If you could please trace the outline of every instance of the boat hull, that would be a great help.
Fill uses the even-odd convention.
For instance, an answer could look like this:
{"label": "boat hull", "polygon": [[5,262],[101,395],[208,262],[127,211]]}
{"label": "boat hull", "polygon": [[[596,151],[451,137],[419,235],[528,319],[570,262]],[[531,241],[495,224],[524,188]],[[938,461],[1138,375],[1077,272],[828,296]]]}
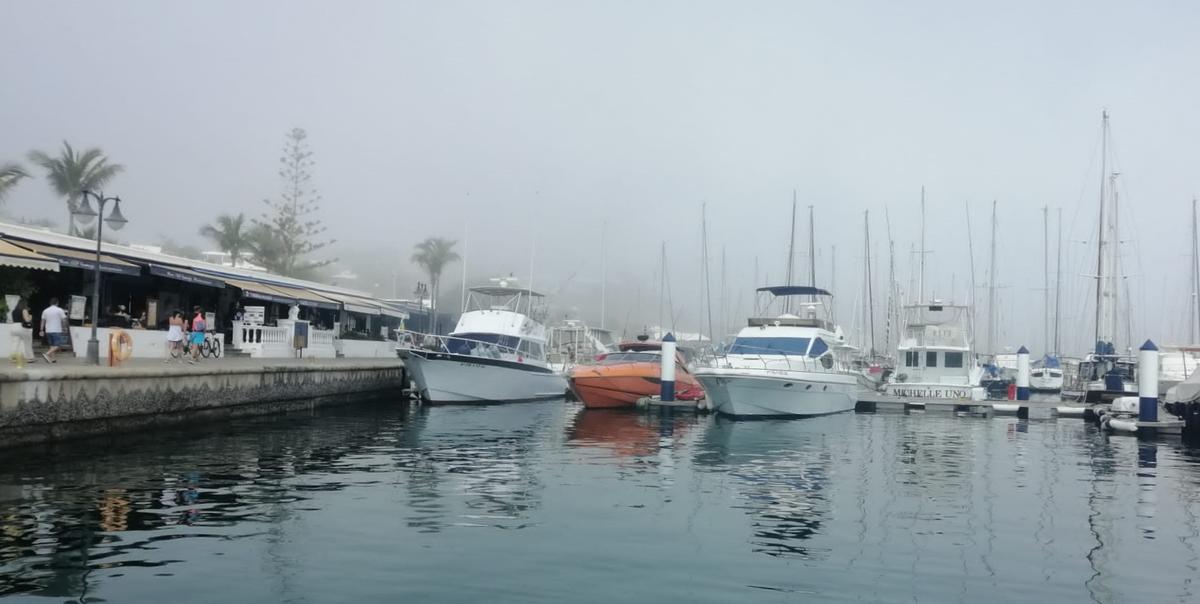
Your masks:
{"label": "boat hull", "polygon": [[[653,363],[630,363],[611,365],[577,366],[572,370],[569,381],[571,389],[586,408],[634,407],[639,399],[661,394],[661,366]],[[684,371],[679,371],[676,376],[676,399],[681,400],[694,400],[704,397],[700,385],[692,376]]]}
{"label": "boat hull", "polygon": [[487,359],[438,352],[406,351],[402,355],[423,400],[432,403],[498,403],[550,399],[563,397],[567,390],[566,379],[548,368],[519,362]]}
{"label": "boat hull", "polygon": [[981,386],[946,384],[896,383],[884,385],[883,391],[885,395],[906,398],[941,399],[952,400],[968,400],[981,401],[987,399],[987,389]]}
{"label": "boat hull", "polygon": [[856,375],[797,371],[787,372],[710,368],[696,371],[695,377],[701,383],[714,410],[721,414],[734,417],[798,417],[824,415],[854,410],[859,393],[864,389]]}

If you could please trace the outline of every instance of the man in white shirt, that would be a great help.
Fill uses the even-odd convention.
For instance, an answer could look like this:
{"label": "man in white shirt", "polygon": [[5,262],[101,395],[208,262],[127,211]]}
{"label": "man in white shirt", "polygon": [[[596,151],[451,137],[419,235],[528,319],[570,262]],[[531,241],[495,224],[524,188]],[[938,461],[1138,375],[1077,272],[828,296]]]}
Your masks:
{"label": "man in white shirt", "polygon": [[58,305],[58,298],[51,298],[50,305],[41,314],[41,335],[45,337],[50,347],[48,351],[42,355],[46,363],[56,363],[55,356],[59,348],[67,345],[67,340],[65,332],[65,328],[68,323],[67,315]]}

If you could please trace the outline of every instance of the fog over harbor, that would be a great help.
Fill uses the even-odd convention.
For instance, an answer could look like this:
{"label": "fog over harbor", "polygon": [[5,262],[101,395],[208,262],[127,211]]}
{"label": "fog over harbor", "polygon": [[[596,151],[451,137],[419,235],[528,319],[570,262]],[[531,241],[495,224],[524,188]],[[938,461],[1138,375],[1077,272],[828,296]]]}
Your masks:
{"label": "fog over harbor", "polygon": [[[303,127],[314,155],[313,182],[324,200],[317,216],[337,242],[319,253],[358,277],[347,285],[379,295],[409,297],[423,274],[410,260],[414,244],[433,235],[459,240],[472,284],[510,272],[554,296],[554,320],[566,313],[600,323],[602,265],[608,266],[606,325],[630,335],[659,322],[660,251],[665,240],[676,328],[709,331],[701,312],[701,204],[705,204],[716,332],[731,332],[751,311],[753,286],[784,281],[792,194],[798,199],[797,281],[808,281],[808,205],[815,215],[816,282],[838,293],[840,319],[849,329],[863,282],[863,212],[869,210],[877,313],[882,313],[889,266],[887,214],[895,247],[896,279],[911,299],[922,187],[926,189],[928,249],[925,290],[940,299],[969,301],[971,277],[966,224],[969,207],[978,300],[986,301],[985,283],[997,284],[998,348],[1026,345],[1043,352],[1043,206],[1049,206],[1053,271],[1058,208],[1063,214],[1062,353],[1080,354],[1091,341],[1099,183],[1101,110],[1108,109],[1121,204],[1122,309],[1132,341],[1188,342],[1192,198],[1200,192],[1200,82],[1194,77],[1200,9],[1195,3],[1019,2],[984,6],[953,3],[673,2],[439,2],[83,3],[6,1],[0,33],[0,162],[26,162],[28,151],[97,146],[126,169],[105,188],[125,200],[123,242],[154,244],[164,239],[210,249],[198,229],[224,212],[257,216],[281,188],[277,172],[285,133]],[[0,207],[7,220],[50,218],[65,226],[65,204],[35,168]],[[447,268],[441,307],[457,309],[460,264]],[[992,200],[998,208],[995,278],[987,274]]]}

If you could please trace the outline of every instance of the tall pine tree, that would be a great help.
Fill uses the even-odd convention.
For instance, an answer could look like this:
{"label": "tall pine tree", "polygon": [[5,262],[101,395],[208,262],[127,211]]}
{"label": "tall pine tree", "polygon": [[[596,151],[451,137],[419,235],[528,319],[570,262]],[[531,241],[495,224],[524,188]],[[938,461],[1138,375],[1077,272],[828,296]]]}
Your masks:
{"label": "tall pine tree", "polygon": [[263,200],[268,209],[255,221],[259,226],[257,239],[270,239],[255,244],[256,260],[270,270],[291,277],[312,277],[317,270],[334,262],[334,259],[312,259],[311,255],[335,242],[324,237],[326,228],[317,217],[321,197],[312,185],[313,153],[306,142],[307,134],[303,128],[293,128],[286,136],[279,174],[283,182],[283,190],[278,198]]}

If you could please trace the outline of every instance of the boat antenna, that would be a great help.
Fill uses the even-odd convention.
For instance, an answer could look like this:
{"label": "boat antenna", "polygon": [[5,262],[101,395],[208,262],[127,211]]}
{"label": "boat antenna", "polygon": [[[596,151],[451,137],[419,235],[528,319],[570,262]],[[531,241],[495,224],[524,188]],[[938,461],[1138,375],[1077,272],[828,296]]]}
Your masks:
{"label": "boat antenna", "polygon": [[[786,285],[793,286],[794,261],[795,255],[794,251],[795,235],[796,212],[797,202],[795,188],[793,194],[791,218],[789,237],[788,256],[786,266]],[[790,312],[791,308],[790,298],[785,298],[783,311],[785,314]]]}
{"label": "boat antenna", "polygon": [[465,313],[467,308],[468,291],[467,284],[467,265],[468,255],[469,227],[468,223],[464,222],[464,231],[463,248],[461,268],[461,284],[462,288],[461,297],[461,309],[460,313]]}

